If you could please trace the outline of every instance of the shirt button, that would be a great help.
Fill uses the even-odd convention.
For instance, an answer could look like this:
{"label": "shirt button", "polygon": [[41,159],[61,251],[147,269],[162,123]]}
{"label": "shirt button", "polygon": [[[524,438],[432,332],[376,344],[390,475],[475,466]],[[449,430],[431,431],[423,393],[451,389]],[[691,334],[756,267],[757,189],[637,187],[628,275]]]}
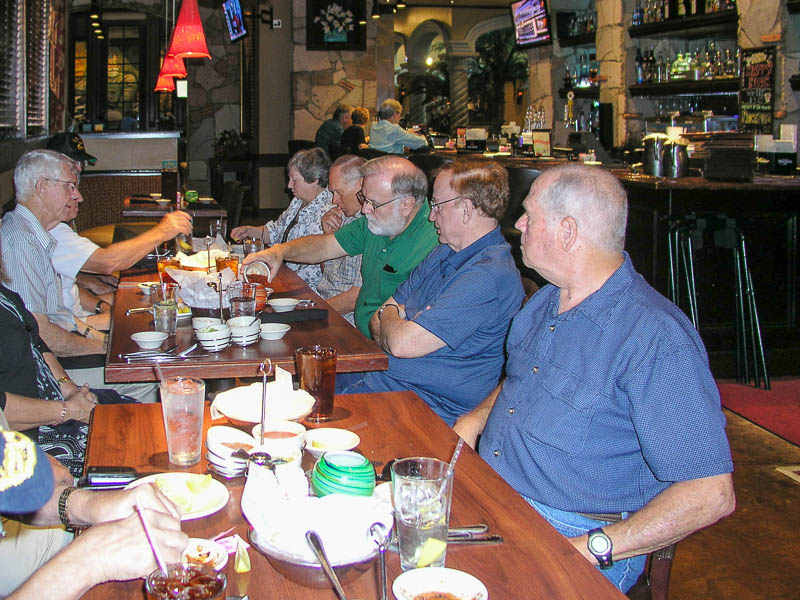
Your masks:
{"label": "shirt button", "polygon": [[555,329],[555,326],[553,325],[552,324],[549,328],[549,329],[552,333]]}
{"label": "shirt button", "polygon": [[538,371],[538,366],[534,366],[533,368],[532,366],[532,373],[536,374]]}
{"label": "shirt button", "polygon": [[493,451],[493,455],[496,457],[499,457],[501,455],[501,451],[496,449],[496,450]]}
{"label": "shirt button", "polygon": [[508,414],[511,415],[513,415],[515,411],[515,409],[513,408],[509,408],[508,410]]}

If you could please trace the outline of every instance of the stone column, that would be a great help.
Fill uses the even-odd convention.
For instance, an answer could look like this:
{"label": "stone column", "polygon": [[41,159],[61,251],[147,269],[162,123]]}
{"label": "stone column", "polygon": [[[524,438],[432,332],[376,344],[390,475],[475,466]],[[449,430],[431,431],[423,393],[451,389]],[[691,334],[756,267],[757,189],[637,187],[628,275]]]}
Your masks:
{"label": "stone column", "polygon": [[450,95],[451,107],[450,114],[451,132],[454,132],[456,127],[468,126],[468,68],[478,55],[470,47],[467,41],[452,41],[445,44],[446,50],[445,59],[447,63],[450,83]]}
{"label": "stone column", "polygon": [[416,61],[408,60],[404,65],[407,72],[407,79],[409,87],[408,92],[408,117],[407,122],[410,124],[426,124],[425,103],[426,95],[426,91],[423,89],[412,90],[413,83],[416,78],[425,75],[427,71],[425,65]]}
{"label": "stone column", "polygon": [[614,134],[614,146],[623,145],[630,134],[627,123],[623,116],[628,110],[626,74],[626,60],[633,61],[633,55],[629,42],[626,48],[626,26],[623,2],[598,2],[597,9],[596,55],[599,66],[600,88],[600,102],[613,104]]}
{"label": "stone column", "polygon": [[376,22],[375,56],[376,76],[376,98],[378,107],[385,99],[395,98],[394,71],[394,16],[390,14],[384,14]]}

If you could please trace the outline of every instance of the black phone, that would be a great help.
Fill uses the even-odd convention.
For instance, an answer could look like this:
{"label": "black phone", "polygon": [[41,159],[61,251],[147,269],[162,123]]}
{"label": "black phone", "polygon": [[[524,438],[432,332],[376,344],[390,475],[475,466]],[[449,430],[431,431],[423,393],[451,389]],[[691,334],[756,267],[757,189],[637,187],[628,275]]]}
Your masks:
{"label": "black phone", "polygon": [[89,466],[86,475],[80,482],[81,487],[87,487],[109,489],[116,489],[124,487],[139,477],[138,471],[130,467],[114,466]]}

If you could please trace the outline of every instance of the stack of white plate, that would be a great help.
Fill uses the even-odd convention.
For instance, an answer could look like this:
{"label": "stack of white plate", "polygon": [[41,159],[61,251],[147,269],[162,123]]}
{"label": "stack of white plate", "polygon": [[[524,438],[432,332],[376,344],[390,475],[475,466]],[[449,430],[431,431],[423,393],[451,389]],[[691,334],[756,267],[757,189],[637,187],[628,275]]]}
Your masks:
{"label": "stack of white plate", "polygon": [[213,466],[217,472],[226,477],[234,477],[243,475],[246,469],[247,461],[241,458],[232,456],[239,449],[249,452],[256,444],[256,440],[250,435],[236,428],[225,426],[212,426],[208,431],[206,441],[206,458]]}
{"label": "stack of white plate", "polygon": [[249,317],[237,317],[229,319],[227,323],[231,329],[231,343],[240,346],[247,346],[257,342],[260,336],[260,328],[261,324],[260,319],[256,319],[248,316]]}

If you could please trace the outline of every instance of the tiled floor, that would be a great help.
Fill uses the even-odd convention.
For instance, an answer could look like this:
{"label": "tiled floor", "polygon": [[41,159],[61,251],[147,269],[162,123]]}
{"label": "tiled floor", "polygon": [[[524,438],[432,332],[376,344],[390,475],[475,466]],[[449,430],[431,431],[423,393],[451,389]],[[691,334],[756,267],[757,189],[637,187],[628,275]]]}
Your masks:
{"label": "tiled floor", "polygon": [[774,467],[800,464],[800,447],[790,444],[726,410],[729,438],[732,448],[735,468],[734,482],[737,499],[737,510],[725,520],[679,543],[672,571],[669,600],[751,600],[798,600],[800,594],[800,484],[776,471]]}

